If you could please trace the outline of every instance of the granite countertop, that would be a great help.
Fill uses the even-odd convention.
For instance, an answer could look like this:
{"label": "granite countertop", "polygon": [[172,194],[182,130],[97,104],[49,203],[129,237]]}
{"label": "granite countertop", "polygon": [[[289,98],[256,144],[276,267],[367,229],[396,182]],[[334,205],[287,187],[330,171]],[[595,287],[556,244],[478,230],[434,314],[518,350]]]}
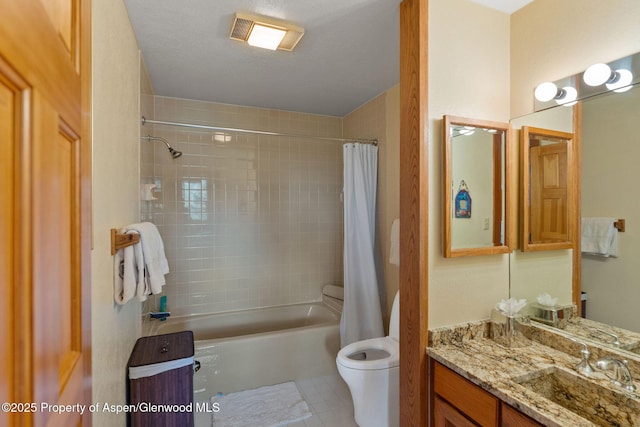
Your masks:
{"label": "granite countertop", "polygon": [[[576,371],[575,367],[580,361],[580,346],[567,340],[568,351],[564,352],[536,341],[525,347],[515,348],[507,348],[486,337],[489,326],[487,322],[477,323],[430,331],[429,344],[426,352],[429,356],[482,388],[503,401],[544,425],[560,427],[573,426],[621,425],[640,426],[640,395],[624,391],[621,387],[616,386],[601,372],[594,373],[586,380],[598,385],[609,394],[615,395],[615,405],[607,405],[596,393],[589,397],[591,390],[580,389],[580,380],[575,380],[576,394],[585,398],[579,409],[584,418],[535,392],[519,384],[546,372],[557,371],[564,377],[570,378],[569,383],[574,386],[571,378],[584,377]],[[595,423],[588,420],[590,413],[596,414],[607,422]],[[597,360],[592,357],[592,365]]]}
{"label": "granite countertop", "polygon": [[633,351],[640,347],[640,333],[635,332],[616,327],[599,322],[579,317],[569,318],[563,330],[578,337],[583,337],[595,342],[601,343],[604,345],[611,345],[614,340],[613,335],[617,337],[620,343],[619,349]]}

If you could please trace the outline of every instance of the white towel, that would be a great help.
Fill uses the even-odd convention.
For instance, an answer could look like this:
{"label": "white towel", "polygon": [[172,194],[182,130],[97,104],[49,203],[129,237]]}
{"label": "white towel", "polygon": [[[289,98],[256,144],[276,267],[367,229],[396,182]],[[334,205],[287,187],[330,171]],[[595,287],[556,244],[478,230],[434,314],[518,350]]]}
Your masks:
{"label": "white towel", "polygon": [[581,230],[582,228],[581,247],[582,253],[607,257],[618,257],[618,231],[614,226],[615,218],[592,217],[594,218],[582,218]]}
{"label": "white towel", "polygon": [[400,230],[399,219],[395,219],[392,224],[391,228],[390,241],[390,248],[389,263],[399,266],[400,262],[399,257],[400,250],[399,243],[399,234]]}
{"label": "white towel", "polygon": [[136,291],[136,285],[137,277],[135,265],[135,258],[133,246],[129,246],[116,251],[114,262],[114,274],[115,278],[114,283],[114,299],[118,304],[123,305],[135,295]]}
{"label": "white towel", "polygon": [[[148,222],[144,222],[130,225],[124,228],[124,232],[137,231],[140,235],[140,241],[142,257],[144,261],[144,277],[146,282],[143,286],[139,285],[138,288],[143,287],[146,294],[157,294],[162,292],[162,287],[166,282],[164,276],[169,273],[169,266],[164,251],[164,246],[160,235],[157,228],[154,224]],[[140,277],[137,281],[140,282]]]}
{"label": "white towel", "polygon": [[[145,279],[145,268],[141,244],[137,244],[120,249],[116,253],[114,261],[115,272],[114,291],[114,298],[117,303],[122,305],[129,301],[133,296],[137,296],[139,301],[145,301],[150,293],[149,285]],[[138,234],[138,231],[130,230],[126,234]]]}

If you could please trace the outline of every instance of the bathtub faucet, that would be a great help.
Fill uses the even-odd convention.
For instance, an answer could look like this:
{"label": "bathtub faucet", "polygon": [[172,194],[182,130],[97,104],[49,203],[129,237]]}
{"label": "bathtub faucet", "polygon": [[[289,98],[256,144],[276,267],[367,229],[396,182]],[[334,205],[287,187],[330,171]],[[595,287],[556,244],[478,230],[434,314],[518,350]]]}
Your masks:
{"label": "bathtub faucet", "polygon": [[151,319],[157,319],[164,320],[168,317],[170,316],[170,312],[164,311],[162,312],[150,312],[149,314]]}

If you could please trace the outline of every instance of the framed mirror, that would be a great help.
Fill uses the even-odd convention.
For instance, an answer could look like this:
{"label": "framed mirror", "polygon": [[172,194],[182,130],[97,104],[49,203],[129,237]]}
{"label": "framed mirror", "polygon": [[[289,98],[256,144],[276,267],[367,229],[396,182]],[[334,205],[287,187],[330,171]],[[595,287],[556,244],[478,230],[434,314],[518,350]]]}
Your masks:
{"label": "framed mirror", "polygon": [[511,145],[511,129],[509,123],[503,123],[444,115],[443,120],[443,146],[444,175],[443,179],[444,257],[472,256],[509,253],[512,247],[510,230],[513,225],[511,217],[514,211],[512,200],[513,149]]}
{"label": "framed mirror", "polygon": [[574,247],[575,241],[573,226],[577,216],[576,203],[576,176],[574,162],[574,134],[547,129],[523,126],[521,132],[521,180],[522,186],[521,197],[521,247],[523,252],[532,251],[570,249]]}

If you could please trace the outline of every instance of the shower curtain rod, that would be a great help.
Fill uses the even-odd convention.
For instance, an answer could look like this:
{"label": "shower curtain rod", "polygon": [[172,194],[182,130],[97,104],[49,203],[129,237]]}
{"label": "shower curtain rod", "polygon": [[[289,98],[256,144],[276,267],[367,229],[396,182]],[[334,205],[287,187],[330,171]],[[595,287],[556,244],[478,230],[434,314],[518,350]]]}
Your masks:
{"label": "shower curtain rod", "polygon": [[141,122],[143,126],[147,123],[182,127],[186,127],[202,129],[223,131],[230,132],[249,133],[276,136],[281,136],[318,139],[331,141],[350,142],[369,144],[377,146],[378,142],[377,139],[367,139],[351,138],[351,139],[327,137],[303,135],[266,131],[255,130],[236,128],[221,127],[206,125],[183,123],[178,122],[160,121],[147,119],[143,115]]}

